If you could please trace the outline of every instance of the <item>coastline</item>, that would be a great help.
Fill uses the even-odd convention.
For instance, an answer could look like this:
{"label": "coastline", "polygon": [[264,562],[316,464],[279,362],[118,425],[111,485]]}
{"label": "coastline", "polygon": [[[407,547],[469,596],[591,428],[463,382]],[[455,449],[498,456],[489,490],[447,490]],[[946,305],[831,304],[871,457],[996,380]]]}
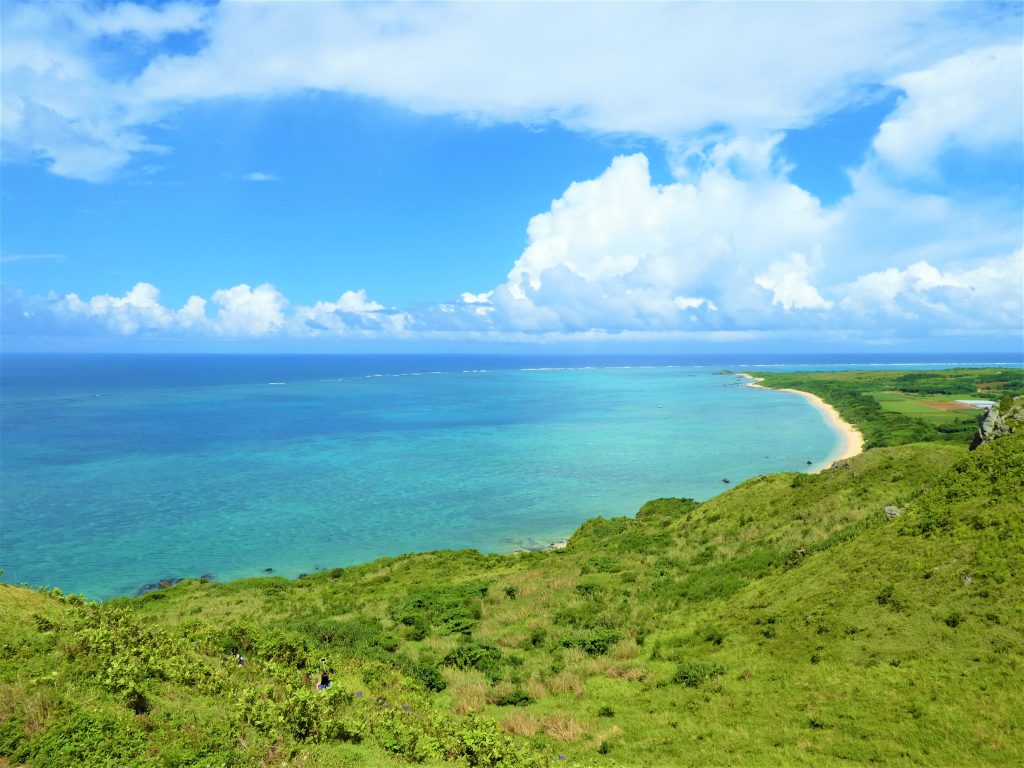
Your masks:
{"label": "coastline", "polygon": [[814,472],[820,472],[829,467],[835,462],[849,459],[863,452],[864,448],[864,441],[863,434],[851,424],[843,419],[836,409],[817,395],[801,390],[787,388],[783,389],[777,389],[764,387],[759,383],[764,380],[747,373],[741,373],[737,376],[748,380],[745,386],[776,391],[793,393],[803,397],[824,415],[828,424],[841,436],[842,444],[839,451],[814,469]]}

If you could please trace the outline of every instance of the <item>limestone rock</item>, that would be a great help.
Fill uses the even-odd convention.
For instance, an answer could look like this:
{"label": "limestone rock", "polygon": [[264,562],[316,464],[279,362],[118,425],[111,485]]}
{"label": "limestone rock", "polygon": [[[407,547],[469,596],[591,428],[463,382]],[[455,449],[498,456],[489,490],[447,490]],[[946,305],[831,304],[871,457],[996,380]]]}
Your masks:
{"label": "limestone rock", "polygon": [[1024,397],[1005,398],[996,405],[989,408],[979,422],[978,430],[970,446],[972,450],[1001,436],[1012,433],[1024,423]]}

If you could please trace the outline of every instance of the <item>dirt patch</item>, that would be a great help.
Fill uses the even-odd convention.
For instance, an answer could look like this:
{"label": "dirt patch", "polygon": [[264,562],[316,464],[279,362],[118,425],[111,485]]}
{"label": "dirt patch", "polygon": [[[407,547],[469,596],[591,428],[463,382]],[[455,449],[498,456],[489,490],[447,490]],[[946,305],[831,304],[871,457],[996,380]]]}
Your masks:
{"label": "dirt patch", "polygon": [[939,410],[953,411],[958,410],[975,410],[968,406],[953,402],[922,401],[918,404]]}

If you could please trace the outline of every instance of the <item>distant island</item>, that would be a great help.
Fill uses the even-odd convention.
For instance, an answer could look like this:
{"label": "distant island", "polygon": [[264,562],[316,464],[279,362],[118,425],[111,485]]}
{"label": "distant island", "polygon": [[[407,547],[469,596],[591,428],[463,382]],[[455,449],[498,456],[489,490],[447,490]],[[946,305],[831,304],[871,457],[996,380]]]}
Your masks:
{"label": "distant island", "polygon": [[[824,373],[749,372],[761,387],[799,391],[819,399],[847,435],[840,453],[817,472],[760,475],[702,503],[680,497],[651,500],[633,516],[589,519],[562,548],[502,555],[450,550],[395,557],[289,580],[272,575],[226,583],[191,578],[141,596],[94,603],[73,595],[0,584],[0,765],[60,766],[506,766],[860,765],[1015,766],[1024,763],[1024,613],[1024,371],[1010,368]],[[991,409],[970,408],[957,400],[991,400]]]}

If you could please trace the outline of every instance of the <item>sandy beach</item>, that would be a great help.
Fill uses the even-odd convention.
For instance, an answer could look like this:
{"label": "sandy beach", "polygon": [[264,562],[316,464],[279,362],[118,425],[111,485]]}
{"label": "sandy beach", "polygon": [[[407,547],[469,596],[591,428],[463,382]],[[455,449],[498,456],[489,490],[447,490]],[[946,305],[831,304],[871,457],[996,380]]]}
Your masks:
{"label": "sandy beach", "polygon": [[[862,433],[842,418],[835,408],[814,394],[796,389],[779,389],[774,391],[790,392],[802,396],[823,413],[830,426],[842,436],[842,445],[839,451],[817,467],[814,471],[819,472],[829,467],[833,462],[847,459],[857,455],[863,451],[864,441]],[[739,376],[748,380],[747,386],[764,389],[770,389],[761,386],[761,379],[742,372]]]}

